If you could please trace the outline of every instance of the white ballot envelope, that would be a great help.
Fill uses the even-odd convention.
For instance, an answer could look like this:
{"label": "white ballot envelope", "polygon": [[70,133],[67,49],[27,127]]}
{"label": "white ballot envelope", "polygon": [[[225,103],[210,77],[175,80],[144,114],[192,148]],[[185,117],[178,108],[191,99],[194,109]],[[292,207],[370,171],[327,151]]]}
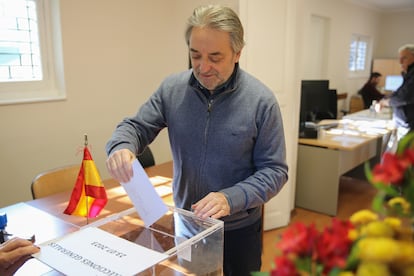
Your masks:
{"label": "white ballot envelope", "polygon": [[129,182],[125,183],[121,183],[126,192],[133,203],[135,208],[143,221],[146,227],[148,227],[162,217],[168,210],[168,208],[163,201],[159,195],[156,191],[153,185],[147,175],[145,171],[137,159],[135,159],[132,165],[133,167],[133,176]]}

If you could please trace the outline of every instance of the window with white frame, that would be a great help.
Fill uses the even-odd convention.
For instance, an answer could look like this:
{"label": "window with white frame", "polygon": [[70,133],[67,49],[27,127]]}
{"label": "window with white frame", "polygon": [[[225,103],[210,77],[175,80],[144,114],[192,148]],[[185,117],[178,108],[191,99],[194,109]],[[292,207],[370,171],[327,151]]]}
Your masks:
{"label": "window with white frame", "polygon": [[361,35],[353,34],[351,38],[350,46],[349,51],[349,62],[348,67],[349,71],[355,73],[364,72],[364,73],[368,71],[368,61],[370,45],[369,46],[370,41],[369,37]]}
{"label": "window with white frame", "polygon": [[65,95],[63,76],[63,64],[60,31],[59,0],[0,0],[0,104],[6,104],[64,99]]}

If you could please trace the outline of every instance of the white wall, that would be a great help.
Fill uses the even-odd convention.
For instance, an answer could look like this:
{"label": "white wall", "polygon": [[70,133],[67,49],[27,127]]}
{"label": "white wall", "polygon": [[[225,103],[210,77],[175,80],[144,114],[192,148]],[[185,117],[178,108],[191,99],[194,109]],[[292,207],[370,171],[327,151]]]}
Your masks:
{"label": "white wall", "polygon": [[398,12],[386,12],[361,6],[354,4],[347,0],[297,0],[298,14],[297,32],[298,36],[298,72],[303,80],[308,78],[307,72],[311,71],[307,67],[306,61],[308,56],[313,54],[309,52],[309,45],[315,37],[310,28],[311,15],[316,15],[322,17],[327,18],[329,22],[329,37],[328,48],[326,52],[327,58],[327,62],[325,70],[326,73],[319,77],[330,80],[330,87],[337,89],[338,93],[348,92],[348,97],[347,101],[340,103],[339,109],[348,109],[349,101],[351,95],[356,94],[369,77],[370,69],[366,74],[357,77],[349,75],[348,70],[348,54],[350,38],[353,33],[371,37],[373,42],[372,53],[368,63],[371,66],[373,58],[396,58],[399,46],[406,43],[414,43],[414,30],[412,27],[414,23],[414,10],[409,10]]}
{"label": "white wall", "polygon": [[378,42],[374,50],[374,58],[398,58],[398,48],[404,44],[408,43],[413,44],[414,42],[414,11],[411,10],[399,12],[387,13],[382,14],[379,27],[379,37]]}
{"label": "white wall", "polygon": [[375,44],[378,38],[380,17],[379,13],[353,4],[347,1],[333,0],[298,0],[298,21],[297,30],[299,34],[298,61],[299,65],[298,74],[301,74],[303,80],[310,77],[306,74],[309,70],[306,60],[313,54],[307,45],[310,45],[315,37],[311,30],[311,15],[315,15],[327,19],[329,25],[328,32],[328,43],[326,52],[327,62],[323,71],[325,74],[318,76],[322,79],[329,79],[331,88],[337,89],[338,93],[348,92],[348,94],[352,94],[356,92],[365,81],[368,75],[357,78],[353,77],[348,74],[348,62],[349,44],[353,33],[370,36]]}

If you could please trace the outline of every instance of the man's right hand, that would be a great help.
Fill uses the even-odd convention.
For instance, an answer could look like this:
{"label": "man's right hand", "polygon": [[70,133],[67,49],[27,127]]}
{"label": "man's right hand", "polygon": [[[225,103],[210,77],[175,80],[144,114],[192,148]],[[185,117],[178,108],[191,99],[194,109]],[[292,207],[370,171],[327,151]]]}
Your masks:
{"label": "man's right hand", "polygon": [[132,178],[133,174],[132,166],[132,162],[136,157],[130,150],[126,149],[120,149],[110,154],[106,161],[106,166],[111,176],[116,180],[123,183],[128,182]]}
{"label": "man's right hand", "polygon": [[389,98],[384,98],[382,99],[381,99],[379,103],[381,108],[385,107],[389,107],[390,106],[389,104],[389,100],[390,102]]}

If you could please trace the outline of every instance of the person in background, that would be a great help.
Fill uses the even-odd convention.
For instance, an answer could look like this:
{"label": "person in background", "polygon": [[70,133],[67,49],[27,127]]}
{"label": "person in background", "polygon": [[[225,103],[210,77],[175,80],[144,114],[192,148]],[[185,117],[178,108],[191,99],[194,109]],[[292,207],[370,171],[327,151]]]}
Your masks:
{"label": "person in background", "polygon": [[379,72],[372,72],[369,79],[368,80],[364,85],[358,92],[362,97],[363,99],[364,104],[364,108],[366,109],[370,108],[374,100],[378,102],[382,99],[383,99],[385,95],[380,92],[377,88],[378,85],[382,76]]}
{"label": "person in background", "polygon": [[24,263],[26,261],[30,258],[32,254],[39,252],[40,249],[33,244],[33,242],[25,239],[15,237],[1,244],[0,245],[0,275],[13,275]]}
{"label": "person in background", "polygon": [[167,127],[173,158],[173,196],[176,207],[194,211],[195,215],[203,219],[208,217],[224,220],[224,258],[223,269],[225,275],[247,276],[253,271],[259,271],[261,266],[262,240],[262,206],[279,192],[288,179],[284,131],[279,105],[272,91],[257,79],[239,67],[239,60],[244,43],[243,27],[236,13],[231,8],[211,5],[196,8],[187,23],[185,38],[188,46],[192,69],[167,77],[147,102],[142,105],[134,117],[125,119],[118,125],[106,146],[108,157],[106,162],[107,168],[112,177],[123,183],[128,182],[133,175],[131,163],[156,137],[161,130]]}
{"label": "person in background", "polygon": [[388,97],[380,101],[381,107],[388,106],[393,109],[393,119],[397,128],[397,142],[408,132],[414,130],[414,44],[406,44],[399,48],[399,61],[401,65],[403,78],[404,78],[402,85]]}

